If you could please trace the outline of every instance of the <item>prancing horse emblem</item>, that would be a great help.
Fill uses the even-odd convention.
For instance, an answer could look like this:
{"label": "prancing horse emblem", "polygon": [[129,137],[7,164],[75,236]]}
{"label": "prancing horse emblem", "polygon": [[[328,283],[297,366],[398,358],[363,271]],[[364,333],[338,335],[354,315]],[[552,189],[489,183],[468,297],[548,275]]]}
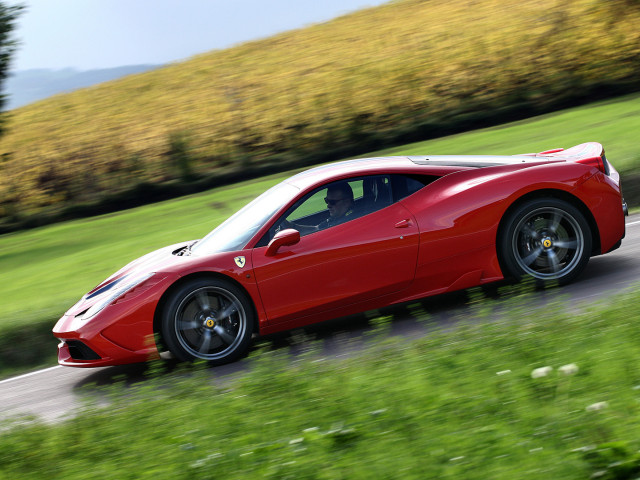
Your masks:
{"label": "prancing horse emblem", "polygon": [[243,268],[245,265],[246,261],[244,256],[237,256],[239,257],[235,257],[234,260],[237,266],[241,268]]}

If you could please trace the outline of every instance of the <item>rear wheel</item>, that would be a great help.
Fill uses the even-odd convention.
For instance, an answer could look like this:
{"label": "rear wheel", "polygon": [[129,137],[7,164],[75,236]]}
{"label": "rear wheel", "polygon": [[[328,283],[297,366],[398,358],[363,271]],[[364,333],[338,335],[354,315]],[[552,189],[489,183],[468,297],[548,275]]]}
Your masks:
{"label": "rear wheel", "polygon": [[528,201],[518,207],[508,215],[498,243],[501,260],[508,274],[518,279],[528,276],[534,278],[539,285],[554,283],[561,284],[569,283],[578,276],[585,267],[591,255],[592,243],[591,231],[583,214],[570,203],[554,198],[540,198]]}
{"label": "rear wheel", "polygon": [[198,359],[206,360],[215,365],[227,363],[236,360],[246,353],[253,333],[255,320],[252,306],[246,294],[239,288],[230,282],[220,279],[195,279],[184,284],[174,292],[166,304],[162,314],[162,334],[167,347],[176,358],[183,361]]}

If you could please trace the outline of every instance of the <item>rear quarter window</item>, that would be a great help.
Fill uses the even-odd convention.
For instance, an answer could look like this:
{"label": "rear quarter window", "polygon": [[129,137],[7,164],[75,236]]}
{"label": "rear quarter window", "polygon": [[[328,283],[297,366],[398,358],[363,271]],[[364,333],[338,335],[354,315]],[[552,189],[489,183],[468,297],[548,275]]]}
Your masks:
{"label": "rear quarter window", "polygon": [[394,201],[398,201],[415,193],[439,178],[435,176],[419,175],[393,175],[392,178],[394,194]]}

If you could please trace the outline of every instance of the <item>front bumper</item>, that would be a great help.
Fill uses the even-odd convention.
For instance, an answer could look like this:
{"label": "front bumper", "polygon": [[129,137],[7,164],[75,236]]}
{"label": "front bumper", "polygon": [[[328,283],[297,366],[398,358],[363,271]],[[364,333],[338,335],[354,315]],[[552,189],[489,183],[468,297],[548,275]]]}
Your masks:
{"label": "front bumper", "polygon": [[79,304],[62,316],[53,328],[53,335],[61,341],[58,347],[58,363],[65,366],[84,367],[98,367],[141,362],[160,357],[155,342],[153,324],[155,311],[162,294],[172,279],[157,276],[156,282],[151,282],[128,292],[111,303],[93,317],[83,321],[83,314],[88,305]]}
{"label": "front bumper", "polygon": [[84,367],[93,367],[110,366],[142,362],[160,357],[155,346],[136,351],[132,351],[121,347],[103,338],[101,339],[95,339],[89,344],[83,341],[74,339],[62,339],[58,347],[58,363],[63,366]]}

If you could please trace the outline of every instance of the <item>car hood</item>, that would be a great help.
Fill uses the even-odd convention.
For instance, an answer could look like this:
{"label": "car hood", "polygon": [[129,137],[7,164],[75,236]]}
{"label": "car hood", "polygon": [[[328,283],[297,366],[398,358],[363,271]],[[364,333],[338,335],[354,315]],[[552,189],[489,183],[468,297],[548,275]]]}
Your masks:
{"label": "car hood", "polygon": [[185,258],[190,258],[174,254],[195,242],[191,241],[165,247],[147,254],[134,260],[122,268],[102,282],[86,294],[72,307],[67,311],[65,315],[77,316],[87,310],[107,296],[113,294],[114,289],[126,283],[136,279],[161,270],[169,269],[176,264],[183,262]]}

